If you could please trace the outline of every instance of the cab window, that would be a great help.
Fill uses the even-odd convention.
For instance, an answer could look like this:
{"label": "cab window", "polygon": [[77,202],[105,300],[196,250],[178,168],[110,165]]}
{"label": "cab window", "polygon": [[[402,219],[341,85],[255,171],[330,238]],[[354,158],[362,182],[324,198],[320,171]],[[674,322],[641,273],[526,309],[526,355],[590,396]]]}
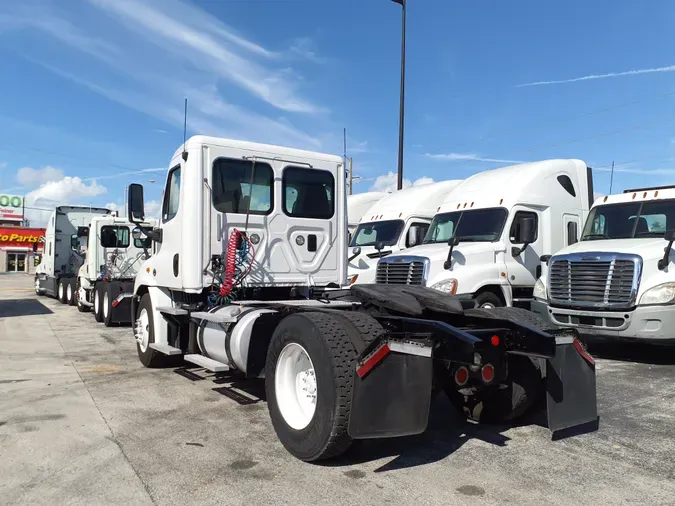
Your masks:
{"label": "cab window", "polygon": [[109,225],[101,227],[101,236],[100,241],[102,247],[109,248],[127,248],[130,244],[130,235],[129,228],[124,226],[110,226]]}
{"label": "cab window", "polygon": [[283,208],[286,215],[293,217],[319,219],[331,219],[334,214],[334,201],[335,181],[333,175],[328,171],[295,167],[288,167],[283,171],[282,182]]}
{"label": "cab window", "polygon": [[168,175],[167,186],[165,192],[162,214],[162,219],[164,224],[174,218],[178,211],[180,198],[181,173],[181,169],[180,165],[173,168]]}
{"label": "cab window", "polygon": [[213,194],[212,201],[216,210],[225,213],[245,213],[265,215],[271,213],[273,206],[273,170],[269,164],[258,161],[223,158],[219,158],[214,161],[212,170]]}

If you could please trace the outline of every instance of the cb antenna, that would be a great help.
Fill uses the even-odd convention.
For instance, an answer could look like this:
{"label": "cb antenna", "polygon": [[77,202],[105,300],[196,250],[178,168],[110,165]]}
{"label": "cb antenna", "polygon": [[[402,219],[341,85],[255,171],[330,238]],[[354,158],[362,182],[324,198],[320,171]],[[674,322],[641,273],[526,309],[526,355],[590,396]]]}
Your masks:
{"label": "cb antenna", "polygon": [[186,142],[187,120],[187,97],[185,98],[184,111],[184,141],[183,146],[182,159],[186,162],[188,158],[188,154],[186,150]]}

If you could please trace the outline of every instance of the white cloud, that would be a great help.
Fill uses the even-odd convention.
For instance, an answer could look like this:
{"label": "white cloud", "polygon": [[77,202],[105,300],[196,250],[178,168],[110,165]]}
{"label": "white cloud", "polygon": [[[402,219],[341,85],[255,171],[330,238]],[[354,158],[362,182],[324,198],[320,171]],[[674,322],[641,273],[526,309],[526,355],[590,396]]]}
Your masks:
{"label": "white cloud", "polygon": [[153,132],[165,134],[169,132],[168,131],[164,129],[156,128],[152,130],[155,131]]}
{"label": "white cloud", "polygon": [[0,169],[5,168],[7,166],[7,162],[2,161],[4,162],[0,162]]}
{"label": "white cloud", "polygon": [[81,178],[66,176],[59,180],[47,182],[25,196],[26,210],[26,216],[32,226],[44,226],[48,219],[54,207],[61,205],[70,205],[87,204],[94,198],[107,192],[106,188],[93,180],[88,186]]}
{"label": "white cloud", "polygon": [[[287,68],[273,69],[265,67],[237,53],[236,48],[244,48],[257,54],[268,54],[267,50],[230,32],[226,26],[200,9],[178,1],[128,0],[88,0],[94,5],[122,21],[125,25],[166,51],[187,59],[203,70],[214,72],[253,95],[282,110],[296,112],[315,113],[323,110],[302,97],[296,92],[292,69]],[[202,27],[210,26],[210,34]]]}
{"label": "white cloud", "polygon": [[562,84],[584,81],[610,78],[626,76],[647,74],[654,73],[671,72],[675,71],[675,65],[661,67],[644,69],[638,69],[626,71],[601,74],[594,74],[570,79],[560,80],[540,81],[516,85],[516,87],[523,87],[547,85]]}
{"label": "white cloud", "polygon": [[145,203],[145,214],[147,218],[152,218],[159,219],[161,207],[161,202],[158,200],[152,200]]}
{"label": "white cloud", "polygon": [[348,138],[347,149],[348,154],[361,154],[369,152],[368,142],[366,141],[358,142],[360,141],[350,141]]}
{"label": "white cloud", "polygon": [[48,182],[61,180],[64,176],[63,170],[49,166],[45,166],[39,169],[34,169],[30,167],[23,167],[19,169],[16,176],[16,180],[25,187],[36,187]]}
{"label": "white cloud", "polygon": [[294,39],[290,47],[290,51],[312,62],[322,64],[320,63],[325,63],[326,60],[318,55],[315,43],[310,37],[299,37]]}
{"label": "white cloud", "polygon": [[[392,192],[397,191],[397,173],[390,171],[385,175],[377,176],[369,191],[388,192]],[[432,178],[424,176],[412,182],[404,177],[402,186],[404,189],[413,186],[432,183],[435,181]]]}
{"label": "white cloud", "polygon": [[430,159],[448,161],[475,161],[495,163],[512,163],[516,164],[523,163],[522,161],[484,157],[476,154],[468,153],[458,153],[436,154],[426,153],[424,156]]}

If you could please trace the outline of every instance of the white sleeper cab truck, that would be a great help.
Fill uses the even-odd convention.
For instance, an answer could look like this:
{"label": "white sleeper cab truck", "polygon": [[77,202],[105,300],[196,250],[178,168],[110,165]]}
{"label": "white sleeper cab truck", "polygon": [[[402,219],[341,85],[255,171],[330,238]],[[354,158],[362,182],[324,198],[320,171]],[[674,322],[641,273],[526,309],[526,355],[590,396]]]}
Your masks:
{"label": "white sleeper cab truck", "polygon": [[72,305],[77,304],[77,278],[80,267],[84,264],[88,247],[89,225],[93,217],[111,215],[112,211],[102,208],[71,206],[60,206],[55,208],[50,217],[46,228],[44,250],[40,264],[36,267],[35,282],[35,290],[38,295],[48,295],[57,298],[61,303]]}
{"label": "white sleeper cab truck", "polygon": [[350,241],[350,251],[348,271],[348,283],[374,283],[378,258],[379,259],[414,246],[422,242],[434,216],[445,198],[460,182],[460,179],[444,181],[414,186],[392,193],[375,203],[362,218]]}
{"label": "white sleeper cab truck", "polygon": [[[432,394],[441,385],[458,408],[481,421],[514,419],[533,407],[539,395],[544,395],[550,376],[555,383],[555,395],[547,395],[549,427],[555,431],[597,422],[595,371],[593,358],[575,348],[575,332],[552,333],[517,323],[524,310],[501,307],[509,315],[467,308],[455,297],[422,287],[385,287],[373,284],[338,288],[345,282],[347,266],[347,204],[343,163],[340,156],[198,135],[189,139],[171,158],[158,228],[143,233],[159,246],[136,274],[132,303],[133,325],[139,359],[147,367],[179,365],[182,359],[212,373],[226,373],[245,378],[264,378],[269,412],[275,432],[289,453],[307,462],[338,456],[347,450],[353,439],[400,436],[421,433],[426,429]],[[139,224],[144,218],[142,185],[129,186],[128,217]]]}
{"label": "white sleeper cab truck", "polygon": [[[102,322],[107,326],[131,322],[131,296],[133,292],[134,278],[138,271],[143,260],[149,258],[152,245],[150,240],[145,236],[133,237],[134,225],[125,218],[114,215],[93,217],[89,225],[87,258],[84,264],[80,267],[78,277],[77,308],[82,312],[92,310],[96,321]],[[154,220],[138,224],[149,231],[153,229]]]}
{"label": "white sleeper cab truck", "polygon": [[605,196],[596,201],[588,217],[579,242],[558,251],[546,261],[543,272],[535,287],[532,309],[549,323],[566,329],[576,329],[584,337],[599,340],[629,340],[671,345],[675,345],[675,260],[672,248],[675,237],[675,186],[626,190],[623,194]]}
{"label": "white sleeper cab truck", "polygon": [[385,192],[367,192],[366,193],[354,194],[347,197],[348,223],[349,241],[362,218],[374,204],[389,194]]}
{"label": "white sleeper cab truck", "polygon": [[511,306],[529,308],[535,283],[541,271],[540,256],[554,252],[578,240],[578,233],[592,203],[592,170],[581,160],[546,160],[489,170],[473,175],[458,185],[448,197],[435,217],[422,244],[399,254],[380,259],[377,268],[377,283],[390,285],[395,284],[421,285],[474,301],[479,307],[488,308]]}

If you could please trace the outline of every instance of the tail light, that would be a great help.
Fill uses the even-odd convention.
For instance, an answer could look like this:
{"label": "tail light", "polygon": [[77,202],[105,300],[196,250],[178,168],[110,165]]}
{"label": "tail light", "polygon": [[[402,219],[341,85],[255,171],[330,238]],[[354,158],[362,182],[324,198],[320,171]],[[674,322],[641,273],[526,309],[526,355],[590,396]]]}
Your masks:
{"label": "tail light", "polygon": [[492,382],[495,376],[495,370],[493,365],[489,364],[485,364],[481,369],[481,377],[484,383],[488,383]]}
{"label": "tail light", "polygon": [[458,386],[464,386],[468,382],[469,376],[469,372],[467,368],[461,365],[455,372],[454,377],[455,381]]}

